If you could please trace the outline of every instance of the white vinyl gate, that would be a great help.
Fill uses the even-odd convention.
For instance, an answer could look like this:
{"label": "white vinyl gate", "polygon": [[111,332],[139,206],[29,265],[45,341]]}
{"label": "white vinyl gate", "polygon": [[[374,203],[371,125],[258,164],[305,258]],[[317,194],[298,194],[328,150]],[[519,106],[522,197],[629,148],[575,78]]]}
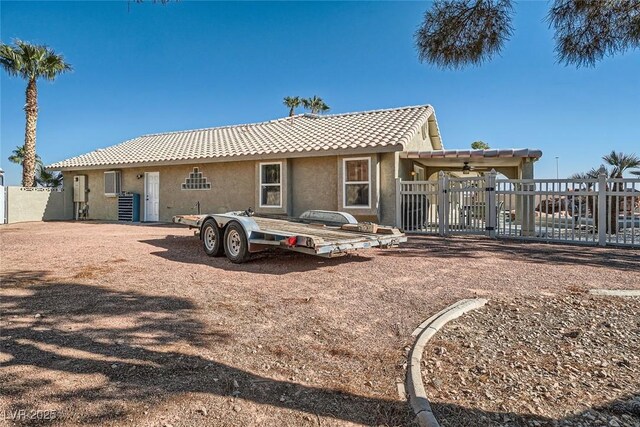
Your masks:
{"label": "white vinyl gate", "polygon": [[397,224],[408,233],[424,233],[444,235],[455,234],[479,234],[497,237],[598,245],[618,245],[640,247],[640,179],[612,179],[602,175],[597,179],[533,179],[521,180],[497,179],[493,172],[477,177],[450,178],[441,173],[437,181],[397,181]]}

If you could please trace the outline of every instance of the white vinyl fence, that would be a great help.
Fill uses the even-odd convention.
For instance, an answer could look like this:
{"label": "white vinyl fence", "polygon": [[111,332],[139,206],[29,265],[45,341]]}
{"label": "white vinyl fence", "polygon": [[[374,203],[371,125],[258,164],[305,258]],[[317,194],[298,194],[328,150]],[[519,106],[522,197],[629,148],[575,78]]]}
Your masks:
{"label": "white vinyl fence", "polygon": [[640,247],[640,179],[612,179],[602,175],[597,179],[531,179],[523,180],[497,179],[493,172],[479,177],[451,178],[441,173],[437,181],[398,181],[397,224],[408,233],[427,233],[443,235],[456,234],[480,234],[495,237],[599,245],[618,245]]}
{"label": "white vinyl fence", "polygon": [[4,224],[6,221],[6,212],[5,208],[6,202],[6,191],[4,186],[0,184],[0,224]]}

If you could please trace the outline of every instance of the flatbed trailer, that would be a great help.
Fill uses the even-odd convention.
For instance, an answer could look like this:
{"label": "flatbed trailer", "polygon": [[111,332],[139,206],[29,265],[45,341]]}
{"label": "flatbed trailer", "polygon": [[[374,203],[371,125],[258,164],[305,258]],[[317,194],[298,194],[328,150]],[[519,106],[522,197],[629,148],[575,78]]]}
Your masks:
{"label": "flatbed trailer", "polygon": [[253,215],[250,210],[220,214],[178,215],[173,217],[173,222],[195,228],[203,244],[203,248],[209,257],[226,255],[229,260],[235,263],[246,262],[252,254],[276,247],[287,250],[325,257],[339,256],[358,249],[371,248],[386,248],[395,247],[407,240],[406,235],[396,228],[379,226],[375,224],[360,223],[351,215],[345,212],[313,210],[305,212],[298,218],[285,219],[259,216]]}

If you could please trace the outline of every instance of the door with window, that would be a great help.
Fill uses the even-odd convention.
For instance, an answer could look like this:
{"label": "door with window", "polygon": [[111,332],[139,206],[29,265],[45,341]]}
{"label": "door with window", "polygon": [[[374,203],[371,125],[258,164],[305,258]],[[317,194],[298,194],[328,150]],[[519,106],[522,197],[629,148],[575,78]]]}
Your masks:
{"label": "door with window", "polygon": [[159,172],[145,172],[145,202],[144,206],[145,208],[144,221],[153,222],[159,221]]}

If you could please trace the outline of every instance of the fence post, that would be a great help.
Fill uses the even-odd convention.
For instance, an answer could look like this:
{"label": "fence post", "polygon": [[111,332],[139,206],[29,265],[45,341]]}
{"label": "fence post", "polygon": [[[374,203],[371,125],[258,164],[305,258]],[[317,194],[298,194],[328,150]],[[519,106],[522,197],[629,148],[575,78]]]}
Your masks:
{"label": "fence post", "polygon": [[395,178],[396,193],[395,216],[395,227],[402,228],[402,185],[401,178]]}
{"label": "fence post", "polygon": [[606,189],[607,185],[607,175],[601,172],[598,176],[598,193],[597,198],[598,208],[597,217],[598,239],[598,244],[601,246],[606,246],[607,236],[607,199]]}
{"label": "fence post", "polygon": [[448,228],[448,216],[447,201],[448,181],[446,176],[443,171],[439,171],[438,182],[438,226],[439,230],[438,231],[440,236],[445,236]]}
{"label": "fence post", "polygon": [[494,168],[486,175],[486,206],[487,206],[485,214],[486,229],[486,233],[490,238],[496,238],[497,218],[496,191],[496,172]]}

